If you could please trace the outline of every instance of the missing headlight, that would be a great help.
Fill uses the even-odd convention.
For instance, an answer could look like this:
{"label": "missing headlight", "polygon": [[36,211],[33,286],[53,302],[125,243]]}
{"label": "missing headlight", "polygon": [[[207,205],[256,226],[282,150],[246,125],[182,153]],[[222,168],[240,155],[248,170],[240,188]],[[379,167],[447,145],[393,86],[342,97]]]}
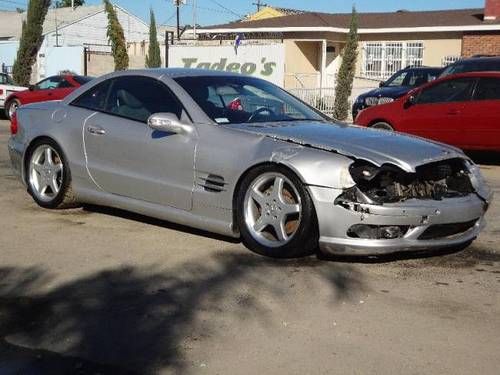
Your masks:
{"label": "missing headlight", "polygon": [[473,192],[474,190],[469,177],[469,173],[462,159],[452,159],[419,166],[414,173],[408,173],[393,165],[386,164],[378,167],[363,161],[359,161],[352,164],[349,170],[356,186],[346,191],[338,199],[346,199],[360,203],[392,203],[414,198],[419,199],[430,199],[439,200],[446,198],[464,196]]}

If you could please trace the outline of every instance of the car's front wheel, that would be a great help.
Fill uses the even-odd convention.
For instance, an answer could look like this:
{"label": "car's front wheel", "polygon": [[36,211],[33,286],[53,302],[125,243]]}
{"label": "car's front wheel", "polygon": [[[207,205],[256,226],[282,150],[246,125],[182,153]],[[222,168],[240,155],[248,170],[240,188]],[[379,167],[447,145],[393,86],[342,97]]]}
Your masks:
{"label": "car's front wheel", "polygon": [[71,176],[68,164],[64,157],[63,152],[55,142],[49,139],[45,139],[38,142],[31,147],[27,160],[26,169],[28,190],[37,204],[45,208],[65,208],[74,207],[77,205],[75,196],[71,187]]}
{"label": "car's front wheel", "polygon": [[17,109],[20,105],[20,101],[17,99],[12,99],[6,104],[5,109],[5,113],[6,117],[10,120],[11,119],[13,114],[17,111]]}
{"label": "car's front wheel", "polygon": [[274,165],[267,165],[253,169],[244,177],[237,195],[237,219],[243,242],[250,250],[262,255],[279,258],[288,258],[309,255],[316,249],[318,242],[317,220],[312,199],[299,178],[287,168]]}

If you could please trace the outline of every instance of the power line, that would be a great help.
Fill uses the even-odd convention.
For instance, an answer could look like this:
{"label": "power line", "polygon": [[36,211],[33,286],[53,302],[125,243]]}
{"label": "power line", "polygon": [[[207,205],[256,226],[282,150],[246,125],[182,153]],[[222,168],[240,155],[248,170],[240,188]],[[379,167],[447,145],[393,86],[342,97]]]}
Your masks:
{"label": "power line", "polygon": [[243,15],[237,13],[221,4],[218,1],[214,0],[210,0],[210,1],[218,6],[223,9],[236,16],[240,18],[243,18]]}

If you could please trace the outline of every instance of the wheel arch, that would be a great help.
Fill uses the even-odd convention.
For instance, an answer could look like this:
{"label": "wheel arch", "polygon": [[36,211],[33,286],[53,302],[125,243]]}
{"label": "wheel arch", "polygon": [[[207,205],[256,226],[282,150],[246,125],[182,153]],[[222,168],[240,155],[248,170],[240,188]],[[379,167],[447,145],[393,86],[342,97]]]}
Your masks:
{"label": "wheel arch", "polygon": [[376,118],[368,123],[368,127],[372,127],[375,124],[381,122],[387,123],[389,125],[394,129],[395,129],[395,127],[392,122],[384,118]]}
{"label": "wheel arch", "polygon": [[291,166],[281,162],[271,161],[265,161],[253,165],[247,168],[239,177],[235,185],[232,198],[232,209],[233,213],[232,220],[232,225],[234,230],[239,232],[238,224],[237,220],[238,208],[237,199],[240,188],[245,177],[252,171],[257,168],[265,166],[275,166],[285,168],[290,172],[294,174],[304,185],[306,184],[304,180],[302,175],[296,169],[291,167]]}

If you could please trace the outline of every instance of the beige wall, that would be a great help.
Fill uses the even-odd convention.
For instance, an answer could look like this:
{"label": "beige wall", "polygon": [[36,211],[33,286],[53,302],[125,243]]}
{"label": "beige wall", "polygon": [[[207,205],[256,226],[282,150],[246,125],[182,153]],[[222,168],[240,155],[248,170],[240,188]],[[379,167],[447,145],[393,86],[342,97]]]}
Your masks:
{"label": "beige wall", "polygon": [[321,43],[313,41],[301,41],[285,40],[285,87],[290,88],[301,87],[301,81],[305,87],[316,87],[318,82],[319,63],[321,47]]}
{"label": "beige wall", "polygon": [[462,47],[462,39],[435,39],[433,40],[423,40],[424,44],[424,55],[423,64],[427,66],[436,66],[440,67],[442,64],[442,60],[444,56],[460,56]]}

